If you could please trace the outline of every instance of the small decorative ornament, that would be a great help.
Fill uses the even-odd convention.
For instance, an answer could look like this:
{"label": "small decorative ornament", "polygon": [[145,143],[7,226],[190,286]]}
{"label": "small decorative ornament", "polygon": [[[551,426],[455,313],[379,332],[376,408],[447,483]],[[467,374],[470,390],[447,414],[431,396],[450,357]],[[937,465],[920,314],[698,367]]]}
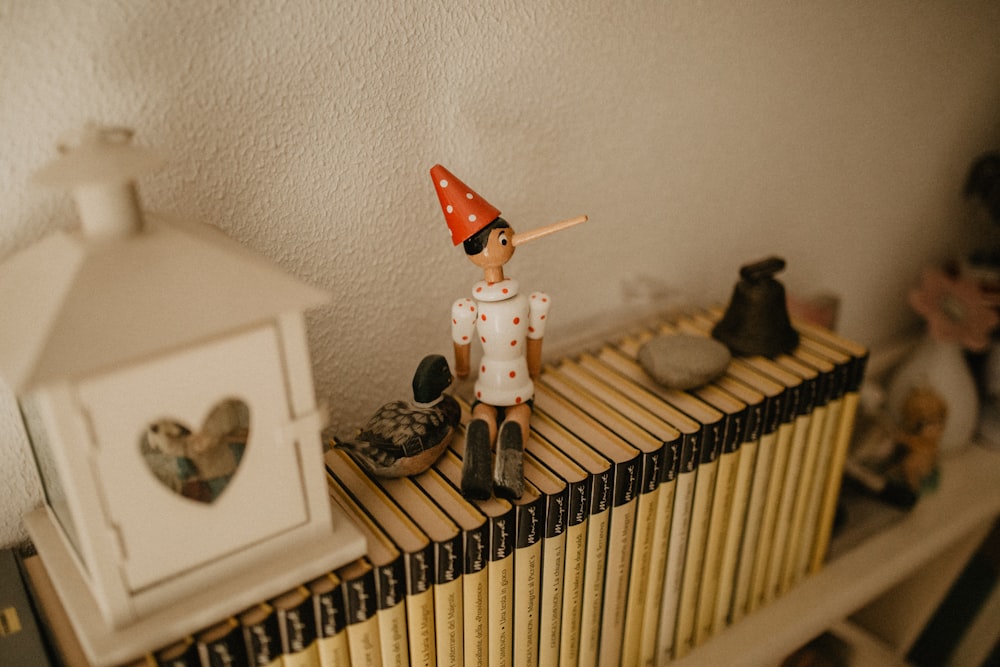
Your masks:
{"label": "small decorative ornament", "polygon": [[[463,244],[468,259],[483,271],[483,280],[473,285],[472,296],[457,300],[452,307],[452,336],[457,377],[465,379],[470,373],[470,344],[475,337],[482,345],[483,355],[474,391],[473,419],[468,427],[461,485],[463,494],[470,498],[488,498],[492,493],[511,498],[520,498],[524,488],[522,464],[524,443],[528,436],[534,381],[541,369],[541,348],[550,301],[546,294],[537,291],[528,296],[520,291],[517,281],[506,278],[504,268],[518,246],[586,221],[587,216],[579,216],[527,232],[516,233],[496,208],[439,163],[429,170],[454,245]],[[491,481],[490,468],[494,444],[497,450]]]}
{"label": "small decorative ornament", "polygon": [[52,234],[0,265],[0,373],[16,395],[45,490],[46,505],[25,515],[25,525],[50,575],[90,663],[99,666],[122,663],[363,555],[365,541],[345,516],[331,513],[322,461],[321,431],[325,418],[315,400],[303,311],[328,301],[328,294],[305,284],[206,225],[173,220],[141,210],[135,179],[161,162],[153,153],[131,144],[131,130],[90,125],[60,148],[60,157],[35,175],[38,182],[72,190],[81,228]]}
{"label": "small decorative ornament", "polygon": [[933,390],[918,386],[913,388],[905,398],[901,407],[897,438],[899,456],[890,472],[890,478],[895,480],[918,496],[937,485],[937,460],[940,440],[947,420],[948,409],[946,401]]}
{"label": "small decorative ornament", "polygon": [[799,333],[791,326],[784,287],[774,276],[785,268],[785,261],[778,257],[771,257],[740,268],[740,279],[734,288],[731,300],[723,316],[711,331],[712,336],[726,345],[733,354],[743,356],[761,355],[771,357],[790,352],[799,344]]}
{"label": "small decorative ornament", "polygon": [[429,355],[422,360],[413,377],[413,402],[397,401],[387,403],[378,409],[361,432],[350,440],[333,439],[336,447],[343,449],[368,472],[379,477],[394,478],[415,475],[425,471],[438,459],[451,441],[461,417],[461,408],[453,397],[444,393],[454,380],[446,359],[440,355]]}
{"label": "small decorative ornament", "polygon": [[927,320],[927,332],[910,357],[895,373],[889,387],[887,408],[896,423],[901,423],[903,406],[914,388],[921,387],[934,391],[947,404],[947,417],[940,437],[939,450],[942,455],[960,450],[970,443],[977,424],[979,408],[978,390],[964,353],[965,349],[974,351],[985,349],[989,342],[989,334],[998,325],[998,316],[974,282],[965,279],[953,277],[936,267],[924,270],[920,286],[909,294],[909,304]]}
{"label": "small decorative ornament", "polygon": [[976,282],[960,277],[952,277],[938,267],[928,267],[923,272],[920,287],[910,292],[909,303],[927,322],[929,334],[937,341],[956,343],[968,350],[975,352],[984,351],[990,343],[990,334],[1000,322],[997,313]]}
{"label": "small decorative ornament", "polygon": [[712,338],[683,334],[659,335],[644,343],[638,353],[638,359],[643,368],[652,378],[665,387],[685,390],[703,385],[720,375],[726,368],[731,358],[731,354],[726,346]]}

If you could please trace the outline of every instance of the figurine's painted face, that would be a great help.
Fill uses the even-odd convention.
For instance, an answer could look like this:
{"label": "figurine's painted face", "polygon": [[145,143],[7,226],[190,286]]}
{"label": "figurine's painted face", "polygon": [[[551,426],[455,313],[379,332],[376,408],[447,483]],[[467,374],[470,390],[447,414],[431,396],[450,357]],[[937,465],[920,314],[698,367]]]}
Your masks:
{"label": "figurine's painted face", "polygon": [[486,271],[500,269],[509,261],[515,251],[512,239],[514,231],[511,227],[491,229],[486,244],[480,252],[474,255],[469,255],[470,261]]}

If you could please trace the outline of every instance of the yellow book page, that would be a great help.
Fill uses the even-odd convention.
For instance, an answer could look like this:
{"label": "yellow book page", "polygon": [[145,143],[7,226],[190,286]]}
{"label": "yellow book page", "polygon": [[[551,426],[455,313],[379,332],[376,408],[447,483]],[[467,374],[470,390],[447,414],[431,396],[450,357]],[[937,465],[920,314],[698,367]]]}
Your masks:
{"label": "yellow book page", "polygon": [[696,618],[693,639],[693,646],[701,645],[712,633],[716,600],[719,588],[726,536],[729,528],[729,517],[735,492],[736,476],[742,451],[738,449],[719,456],[716,489],[711,508],[710,529],[706,544],[703,572],[696,609]]}
{"label": "yellow book page", "polygon": [[283,654],[281,661],[278,663],[283,667],[321,667],[318,644],[315,642],[305,649],[294,653],[289,653]]}
{"label": "yellow book page", "polygon": [[856,391],[845,395],[843,408],[828,476],[825,486],[816,542],[813,547],[810,565],[810,572],[816,572],[822,567],[829,544],[843,470],[853,429],[859,401],[859,396]]}
{"label": "yellow book page", "polygon": [[569,528],[565,531],[566,542],[565,573],[563,580],[564,590],[561,629],[559,640],[559,666],[570,667],[578,664],[580,641],[579,627],[582,615],[585,567],[587,555],[588,533],[590,518]]}
{"label": "yellow book page", "polygon": [[746,524],[749,519],[748,512],[749,502],[759,443],[759,439],[741,444],[738,466],[734,483],[733,497],[720,567],[720,576],[712,624],[709,634],[714,634],[722,630],[728,623],[735,596],[739,554],[745,531]]}
{"label": "yellow book page", "polygon": [[489,568],[489,597],[490,616],[489,667],[507,667],[513,664],[513,597],[514,558],[510,555],[502,559],[491,562]]}
{"label": "yellow book page", "polygon": [[461,666],[464,660],[463,631],[463,598],[462,577],[458,576],[452,581],[434,586],[435,606],[435,619],[436,645],[438,664]]}
{"label": "yellow book page", "polygon": [[406,599],[406,606],[410,659],[412,664],[416,666],[432,666],[436,664],[434,621],[434,592],[432,586],[427,590],[416,594],[408,595]]}
{"label": "yellow book page", "polygon": [[558,665],[560,639],[562,631],[564,580],[566,573],[566,555],[567,531],[555,536],[546,537],[542,544],[542,585],[538,651],[538,664],[544,666],[553,666]]}
{"label": "yellow book page", "polygon": [[587,553],[585,565],[582,607],[577,660],[581,667],[596,665],[598,657],[598,646],[602,624],[603,590],[605,575],[608,533],[610,524],[610,509],[590,517],[587,544]]}
{"label": "yellow book page", "polygon": [[647,604],[653,604],[648,595],[651,570],[652,546],[657,522],[660,518],[657,513],[662,490],[658,487],[653,491],[640,495],[638,499],[632,561],[629,577],[621,660],[622,664],[633,665],[638,663],[641,647],[643,620]]}
{"label": "yellow book page", "polygon": [[677,476],[674,509],[671,521],[668,555],[662,593],[657,648],[658,664],[665,663],[673,658],[683,572],[684,568],[691,522],[696,483],[696,472],[683,472]]}
{"label": "yellow book page", "polygon": [[759,608],[764,602],[768,569],[772,552],[775,527],[787,463],[795,427],[793,423],[786,423],[779,426],[769,478],[768,486],[754,560],[751,590],[748,602],[747,613],[751,612]]}
{"label": "yellow book page", "polygon": [[381,656],[378,619],[376,614],[367,620],[347,625],[347,635],[352,667],[381,665]]}
{"label": "yellow book page", "polygon": [[813,411],[800,478],[797,487],[790,526],[790,530],[777,589],[778,595],[785,594],[799,578],[797,566],[800,552],[803,547],[803,536],[806,531],[805,522],[811,488],[815,487],[821,444],[821,439],[827,417],[827,406],[817,406]]}
{"label": "yellow book page", "polygon": [[599,665],[618,664],[620,660],[628,583],[628,569],[631,564],[632,551],[637,509],[636,498],[613,508],[609,530],[603,613],[600,632]]}
{"label": "yellow book page", "polygon": [[827,414],[825,419],[814,479],[809,491],[807,508],[805,513],[804,528],[796,565],[796,577],[801,580],[809,571],[809,565],[818,532],[822,500],[832,464],[833,455],[844,402],[842,397],[827,404]]}
{"label": "yellow book page", "polygon": [[542,539],[532,545],[518,548],[514,552],[515,566],[515,583],[514,594],[515,598],[514,653],[514,664],[520,667],[533,667],[538,665],[538,653]]}
{"label": "yellow book page", "polygon": [[343,665],[350,665],[350,653],[346,629],[332,637],[318,638],[317,644],[321,667],[337,667]]}
{"label": "yellow book page", "polygon": [[743,539],[740,549],[730,623],[734,623],[749,613],[751,596],[753,591],[753,577],[764,518],[767,497],[771,484],[771,473],[777,447],[778,433],[763,434],[758,446],[757,461],[754,467],[752,486],[748,504]]}
{"label": "yellow book page", "polygon": [[790,536],[790,527],[794,504],[801,478],[811,424],[811,415],[801,415],[796,418],[792,441],[788,451],[788,456],[775,522],[775,526],[763,593],[763,603],[767,604],[776,598],[784,563],[783,559],[787,551],[787,546]]}
{"label": "yellow book page", "polygon": [[641,632],[639,664],[645,667],[652,667],[655,663],[658,626],[660,607],[660,598],[658,593],[662,591],[670,545],[669,543],[674,501],[676,490],[676,480],[661,483],[656,516],[655,527],[651,545],[650,574],[647,586],[648,590],[646,603],[643,612]]}
{"label": "yellow book page", "polygon": [[467,666],[487,664],[489,646],[489,627],[488,623],[489,613],[489,566],[473,574],[467,573],[463,575],[463,596],[464,640],[465,662]]}
{"label": "yellow book page", "polygon": [[387,609],[382,609],[377,612],[379,624],[381,655],[382,653],[383,667],[406,667],[410,664],[408,647],[406,611],[405,603],[401,603]]}
{"label": "yellow book page", "polygon": [[674,642],[675,657],[680,658],[687,654],[692,647],[697,604],[705,553],[705,549],[710,527],[712,500],[714,496],[719,462],[702,462],[698,465],[694,501],[692,508],[689,540],[687,547],[677,619],[677,635]]}

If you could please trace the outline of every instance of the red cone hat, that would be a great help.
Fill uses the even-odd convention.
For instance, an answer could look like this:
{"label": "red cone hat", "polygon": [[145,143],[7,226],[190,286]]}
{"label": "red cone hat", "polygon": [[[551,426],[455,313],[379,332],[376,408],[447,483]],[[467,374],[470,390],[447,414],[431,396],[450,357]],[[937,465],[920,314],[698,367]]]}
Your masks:
{"label": "red cone hat", "polygon": [[489,203],[444,167],[439,164],[431,168],[430,172],[454,245],[462,243],[489,224],[500,215],[500,211]]}

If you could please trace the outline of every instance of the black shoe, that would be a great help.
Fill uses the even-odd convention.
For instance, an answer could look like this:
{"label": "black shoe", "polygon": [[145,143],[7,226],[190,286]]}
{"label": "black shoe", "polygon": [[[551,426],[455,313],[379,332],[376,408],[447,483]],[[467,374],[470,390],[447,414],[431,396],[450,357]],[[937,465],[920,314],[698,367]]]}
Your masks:
{"label": "black shoe", "polygon": [[492,490],[492,482],[490,478],[491,458],[491,450],[488,424],[483,419],[474,419],[468,425],[466,431],[466,445],[462,470],[461,489],[464,496],[471,499],[482,500],[489,498]]}
{"label": "black shoe", "polygon": [[500,426],[497,442],[497,453],[494,471],[494,490],[497,496],[509,499],[519,499],[524,490],[523,465],[523,447],[521,427],[517,422],[505,422]]}

